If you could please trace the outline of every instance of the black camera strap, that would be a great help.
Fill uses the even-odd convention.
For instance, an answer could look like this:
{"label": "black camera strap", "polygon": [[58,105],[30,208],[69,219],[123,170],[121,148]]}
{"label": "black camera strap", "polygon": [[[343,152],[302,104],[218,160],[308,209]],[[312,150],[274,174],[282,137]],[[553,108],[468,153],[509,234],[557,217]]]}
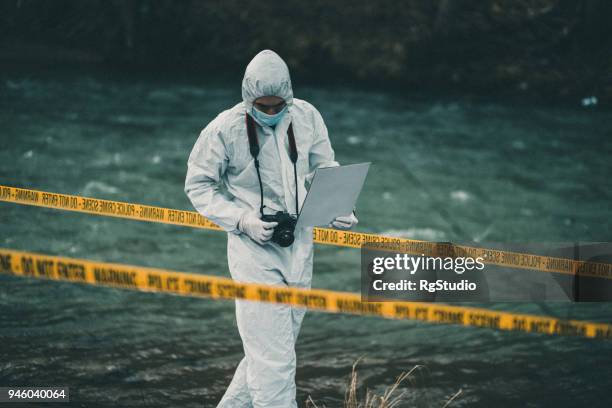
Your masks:
{"label": "black camera strap", "polygon": [[[257,135],[255,121],[247,111],[245,118],[247,132],[249,144],[250,152],[254,160],[254,164],[256,169],[260,190],[260,212],[263,217],[263,210],[264,206],[263,201],[263,187],[259,167],[258,157],[260,150]],[[291,122],[288,127],[289,155],[291,161],[292,161],[294,170],[295,192],[295,202],[296,218],[299,212],[298,209],[298,188],[296,164],[298,159],[298,154],[292,124]]]}

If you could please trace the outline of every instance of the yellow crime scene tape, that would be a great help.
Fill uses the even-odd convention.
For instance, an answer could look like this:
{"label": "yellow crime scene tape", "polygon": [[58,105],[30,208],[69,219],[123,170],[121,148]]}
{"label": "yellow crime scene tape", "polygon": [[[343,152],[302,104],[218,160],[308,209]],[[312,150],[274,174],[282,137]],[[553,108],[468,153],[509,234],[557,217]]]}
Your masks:
{"label": "yellow crime scene tape", "polygon": [[[448,243],[439,243],[365,233],[324,228],[313,228],[313,234],[315,243],[346,247],[359,248],[370,243],[388,243],[392,249],[414,255],[436,256],[449,255],[477,258],[481,257],[485,264],[505,267],[601,278],[612,279],[612,264],[581,261],[571,259],[492,249],[473,247]],[[220,227],[196,212],[138,204],[27,189],[0,185],[0,201],[92,214],[159,223],[222,231]]]}
{"label": "yellow crime scene tape", "polygon": [[606,339],[612,338],[612,324],[573,320],[565,320],[549,317],[492,310],[479,308],[420,302],[363,302],[359,294],[326,290],[293,288],[238,282],[227,278],[144,267],[94,261],[26,252],[0,248],[0,273],[23,277],[39,278],[153,292],[163,292],[187,296],[208,297],[215,299],[238,299],[288,304],[325,312],[375,316],[394,319],[404,319],[524,332]]}

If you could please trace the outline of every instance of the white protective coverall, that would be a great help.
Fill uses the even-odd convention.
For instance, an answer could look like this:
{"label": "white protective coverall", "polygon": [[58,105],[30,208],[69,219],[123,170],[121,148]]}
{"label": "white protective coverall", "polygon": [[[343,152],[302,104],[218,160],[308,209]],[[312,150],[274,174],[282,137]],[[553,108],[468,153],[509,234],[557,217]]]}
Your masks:
{"label": "white protective coverall", "polygon": [[[289,109],[275,128],[263,126],[256,120],[260,149],[259,160],[264,196],[265,214],[272,214],[279,210],[295,214],[295,184],[292,163],[289,156],[287,129],[290,122],[293,126],[298,153],[297,167],[300,208],[306,195],[305,183],[309,181],[318,167],[337,166],[324,122],[318,110],[308,102],[293,97],[292,87],[288,67],[274,51],[264,50],[256,55],[247,66],[242,84],[242,102],[219,114],[200,134],[189,157],[185,186],[185,191],[196,210],[228,232],[227,254],[230,273],[234,281],[305,288],[311,287],[313,260],[313,239],[312,228],[296,229],[294,244],[284,248],[269,240],[262,246],[237,229],[237,223],[246,211],[259,211],[260,191],[253,158],[250,153],[244,115],[251,110],[254,100],[263,96],[277,96],[283,98]],[[297,407],[295,379],[296,363],[295,344],[306,309],[281,304],[236,300],[236,319],[244,350],[245,357],[240,361],[230,385],[218,406],[232,408],[249,407],[286,408]]]}

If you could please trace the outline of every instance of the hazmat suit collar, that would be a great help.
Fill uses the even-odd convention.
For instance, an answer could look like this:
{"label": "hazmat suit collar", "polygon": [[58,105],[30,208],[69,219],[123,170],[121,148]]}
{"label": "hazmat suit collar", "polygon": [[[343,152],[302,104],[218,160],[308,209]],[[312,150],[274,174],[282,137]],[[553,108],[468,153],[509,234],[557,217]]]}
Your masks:
{"label": "hazmat suit collar", "polygon": [[277,96],[285,100],[288,107],[291,107],[293,100],[293,95],[291,81],[288,66],[280,56],[273,51],[269,50],[263,50],[256,55],[249,63],[246,68],[242,83],[242,96],[244,105],[247,112],[251,110],[254,100],[263,96]]}

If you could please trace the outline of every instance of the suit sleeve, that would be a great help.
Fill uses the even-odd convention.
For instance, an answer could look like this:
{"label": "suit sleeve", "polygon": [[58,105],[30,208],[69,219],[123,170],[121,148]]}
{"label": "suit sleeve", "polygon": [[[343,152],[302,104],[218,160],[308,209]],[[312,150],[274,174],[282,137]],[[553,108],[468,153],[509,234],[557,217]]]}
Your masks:
{"label": "suit sleeve", "polygon": [[239,234],[237,227],[239,220],[246,210],[237,206],[232,199],[220,190],[221,179],[227,169],[228,157],[227,151],[219,130],[213,121],[202,131],[197,139],[188,159],[184,190],[196,210],[202,215],[221,227],[225,231]]}
{"label": "suit sleeve", "polygon": [[327,128],[321,115],[316,108],[313,107],[314,133],[314,141],[310,149],[309,160],[310,173],[307,178],[307,182],[310,183],[316,169],[322,167],[330,167],[339,166],[339,163],[335,159],[335,154],[330,142]]}

